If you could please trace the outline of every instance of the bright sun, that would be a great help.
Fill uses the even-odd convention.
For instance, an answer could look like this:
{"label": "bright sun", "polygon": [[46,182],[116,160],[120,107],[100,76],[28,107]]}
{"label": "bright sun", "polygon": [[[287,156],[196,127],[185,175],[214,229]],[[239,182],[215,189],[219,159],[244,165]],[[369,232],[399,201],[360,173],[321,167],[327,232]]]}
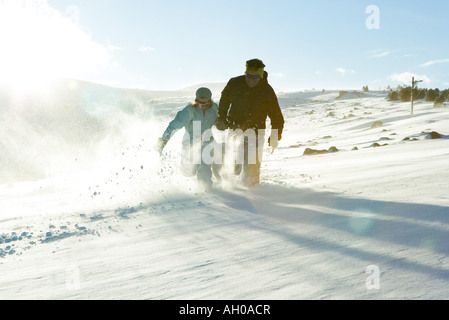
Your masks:
{"label": "bright sun", "polygon": [[1,45],[0,56],[0,83],[9,87],[18,93],[45,91],[54,78],[65,77],[82,78],[91,72],[107,65],[110,60],[110,54],[106,48],[93,42],[87,34],[69,17],[50,7],[45,0],[32,0],[24,1],[0,1],[0,41]]}
{"label": "bright sun", "polygon": [[38,93],[46,93],[50,89],[51,85],[55,79],[51,77],[46,77],[38,73],[34,74],[31,72],[27,74],[22,76],[10,75],[7,81],[2,80],[4,86],[5,86],[12,90],[15,94]]}

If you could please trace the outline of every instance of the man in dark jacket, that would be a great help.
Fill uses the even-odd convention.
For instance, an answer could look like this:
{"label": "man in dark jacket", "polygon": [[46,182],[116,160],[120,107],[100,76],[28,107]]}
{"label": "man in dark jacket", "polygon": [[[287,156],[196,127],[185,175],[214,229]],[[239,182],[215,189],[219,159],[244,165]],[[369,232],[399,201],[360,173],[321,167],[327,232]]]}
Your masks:
{"label": "man in dark jacket", "polygon": [[[267,117],[271,119],[271,134],[269,140],[270,147],[276,148],[280,139],[281,139],[284,126],[284,118],[281,111],[276,94],[268,82],[268,73],[264,70],[265,66],[261,60],[257,59],[247,61],[245,75],[233,78],[228,83],[222,93],[216,125],[219,130],[233,129],[231,135],[235,141],[241,140],[243,145],[244,155],[243,163],[236,163],[235,170],[235,174],[240,174],[243,168],[242,180],[244,184],[250,186],[258,184],[260,180],[260,173]],[[251,161],[250,152],[254,152],[257,154],[255,161]],[[250,138],[255,136],[255,140]]]}

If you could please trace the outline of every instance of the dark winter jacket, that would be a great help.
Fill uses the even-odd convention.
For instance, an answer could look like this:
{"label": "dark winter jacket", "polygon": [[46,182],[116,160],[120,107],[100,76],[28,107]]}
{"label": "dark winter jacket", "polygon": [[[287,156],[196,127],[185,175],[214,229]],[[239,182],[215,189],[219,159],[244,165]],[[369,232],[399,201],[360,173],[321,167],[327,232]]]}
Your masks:
{"label": "dark winter jacket", "polygon": [[266,129],[266,125],[267,115],[270,119],[272,129],[277,129],[281,136],[284,126],[284,118],[281,111],[276,94],[268,82],[268,74],[266,71],[264,77],[256,87],[252,88],[248,86],[244,75],[231,79],[223,91],[219,105],[219,121],[225,121],[230,129],[236,129],[240,128],[244,130],[249,129]]}

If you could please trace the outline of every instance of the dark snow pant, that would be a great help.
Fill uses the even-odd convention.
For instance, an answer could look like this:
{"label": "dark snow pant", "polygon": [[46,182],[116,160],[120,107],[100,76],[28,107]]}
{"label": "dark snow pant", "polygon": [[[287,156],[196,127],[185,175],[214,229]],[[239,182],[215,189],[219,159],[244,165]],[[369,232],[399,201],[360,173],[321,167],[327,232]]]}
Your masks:
{"label": "dark snow pant", "polygon": [[243,185],[251,187],[260,184],[260,169],[263,155],[264,137],[264,131],[260,131],[254,136],[241,135],[237,134],[235,137],[235,157],[234,174],[240,176]]}

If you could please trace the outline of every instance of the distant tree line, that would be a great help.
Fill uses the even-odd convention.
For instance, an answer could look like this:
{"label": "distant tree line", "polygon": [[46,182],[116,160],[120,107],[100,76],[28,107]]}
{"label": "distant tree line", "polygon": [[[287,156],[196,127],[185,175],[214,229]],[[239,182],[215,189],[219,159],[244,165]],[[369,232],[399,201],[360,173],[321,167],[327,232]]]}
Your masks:
{"label": "distant tree line", "polygon": [[[425,100],[430,102],[434,102],[434,106],[444,106],[444,102],[449,99],[449,89],[442,91],[439,89],[429,89],[413,88],[413,97],[414,101],[417,100]],[[388,101],[393,101],[410,102],[411,100],[412,90],[411,86],[405,87],[400,86],[394,90],[390,88],[390,92],[388,96]]]}

